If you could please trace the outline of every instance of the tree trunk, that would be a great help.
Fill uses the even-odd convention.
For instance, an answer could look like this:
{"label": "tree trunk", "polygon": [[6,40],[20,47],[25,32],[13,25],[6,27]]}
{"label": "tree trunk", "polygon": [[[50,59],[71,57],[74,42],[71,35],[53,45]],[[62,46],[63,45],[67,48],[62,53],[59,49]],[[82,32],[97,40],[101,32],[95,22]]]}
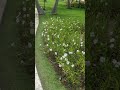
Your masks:
{"label": "tree trunk", "polygon": [[68,3],[67,8],[70,9],[71,9],[71,4],[70,0],[67,0],[67,5]]}
{"label": "tree trunk", "polygon": [[79,0],[78,7],[79,9],[80,7],[80,0]]}
{"label": "tree trunk", "polygon": [[53,8],[51,14],[57,14],[57,8],[59,0],[55,0],[55,3]]}
{"label": "tree trunk", "polygon": [[38,14],[43,15],[45,14],[44,10],[42,9],[38,1],[39,0],[35,0],[38,13]]}

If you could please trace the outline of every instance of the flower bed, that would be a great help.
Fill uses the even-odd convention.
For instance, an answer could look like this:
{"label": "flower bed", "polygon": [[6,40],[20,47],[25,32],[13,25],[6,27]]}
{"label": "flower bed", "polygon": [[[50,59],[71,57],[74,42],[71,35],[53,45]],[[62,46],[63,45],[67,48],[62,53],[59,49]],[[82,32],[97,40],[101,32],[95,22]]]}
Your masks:
{"label": "flower bed", "polygon": [[44,42],[44,48],[45,52],[44,52],[48,57],[51,62],[54,66],[56,71],[57,71],[60,76],[59,80],[64,84],[70,88],[72,87],[76,88],[83,87],[84,85],[84,81],[85,67],[84,63],[85,61],[85,57],[84,34],[84,25],[80,24],[80,22],[76,19],[66,18],[68,19],[63,19],[59,17],[55,18],[51,18],[47,21],[43,22],[44,29],[42,33],[43,38]]}

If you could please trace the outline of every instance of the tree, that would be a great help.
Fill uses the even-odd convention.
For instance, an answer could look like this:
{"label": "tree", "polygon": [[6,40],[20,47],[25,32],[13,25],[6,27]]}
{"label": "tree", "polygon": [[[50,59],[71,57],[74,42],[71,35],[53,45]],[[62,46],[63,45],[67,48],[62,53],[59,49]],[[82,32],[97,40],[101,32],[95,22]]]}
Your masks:
{"label": "tree", "polygon": [[55,0],[55,3],[53,8],[51,14],[57,14],[57,8],[59,0]]}
{"label": "tree", "polygon": [[38,14],[43,15],[45,14],[44,10],[42,9],[38,1],[39,0],[35,0],[38,13]]}
{"label": "tree", "polygon": [[79,0],[78,7],[79,9],[80,7],[80,0]]}
{"label": "tree", "polygon": [[67,0],[67,8],[70,9],[71,9],[71,1],[69,0]]}

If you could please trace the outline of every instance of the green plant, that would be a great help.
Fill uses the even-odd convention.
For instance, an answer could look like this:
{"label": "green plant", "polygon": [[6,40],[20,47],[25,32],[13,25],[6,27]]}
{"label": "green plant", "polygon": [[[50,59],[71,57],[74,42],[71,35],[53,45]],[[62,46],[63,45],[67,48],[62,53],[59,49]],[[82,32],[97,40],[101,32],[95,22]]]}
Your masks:
{"label": "green plant", "polygon": [[48,57],[52,63],[56,68],[58,72],[60,75],[60,79],[66,86],[70,87],[72,86],[79,87],[84,84],[85,64],[84,66],[85,59],[85,55],[84,40],[84,25],[81,25],[79,21],[74,19],[69,18],[65,19],[63,19],[59,17],[55,18],[51,18],[47,21],[43,22],[44,27],[44,31],[42,33],[43,38],[45,46],[44,47],[45,52]]}

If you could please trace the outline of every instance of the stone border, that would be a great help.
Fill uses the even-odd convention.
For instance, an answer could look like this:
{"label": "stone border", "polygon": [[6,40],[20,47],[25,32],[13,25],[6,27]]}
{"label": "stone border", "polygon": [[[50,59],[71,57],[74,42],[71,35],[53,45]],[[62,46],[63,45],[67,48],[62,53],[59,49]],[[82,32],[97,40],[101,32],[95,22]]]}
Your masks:
{"label": "stone border", "polygon": [[[36,64],[35,66],[35,90],[43,90],[39,76],[37,71]],[[35,10],[35,36],[37,31],[37,30],[39,23],[39,17],[36,7]]]}
{"label": "stone border", "polygon": [[1,25],[2,18],[4,11],[7,1],[8,0],[0,0],[0,23]]}

